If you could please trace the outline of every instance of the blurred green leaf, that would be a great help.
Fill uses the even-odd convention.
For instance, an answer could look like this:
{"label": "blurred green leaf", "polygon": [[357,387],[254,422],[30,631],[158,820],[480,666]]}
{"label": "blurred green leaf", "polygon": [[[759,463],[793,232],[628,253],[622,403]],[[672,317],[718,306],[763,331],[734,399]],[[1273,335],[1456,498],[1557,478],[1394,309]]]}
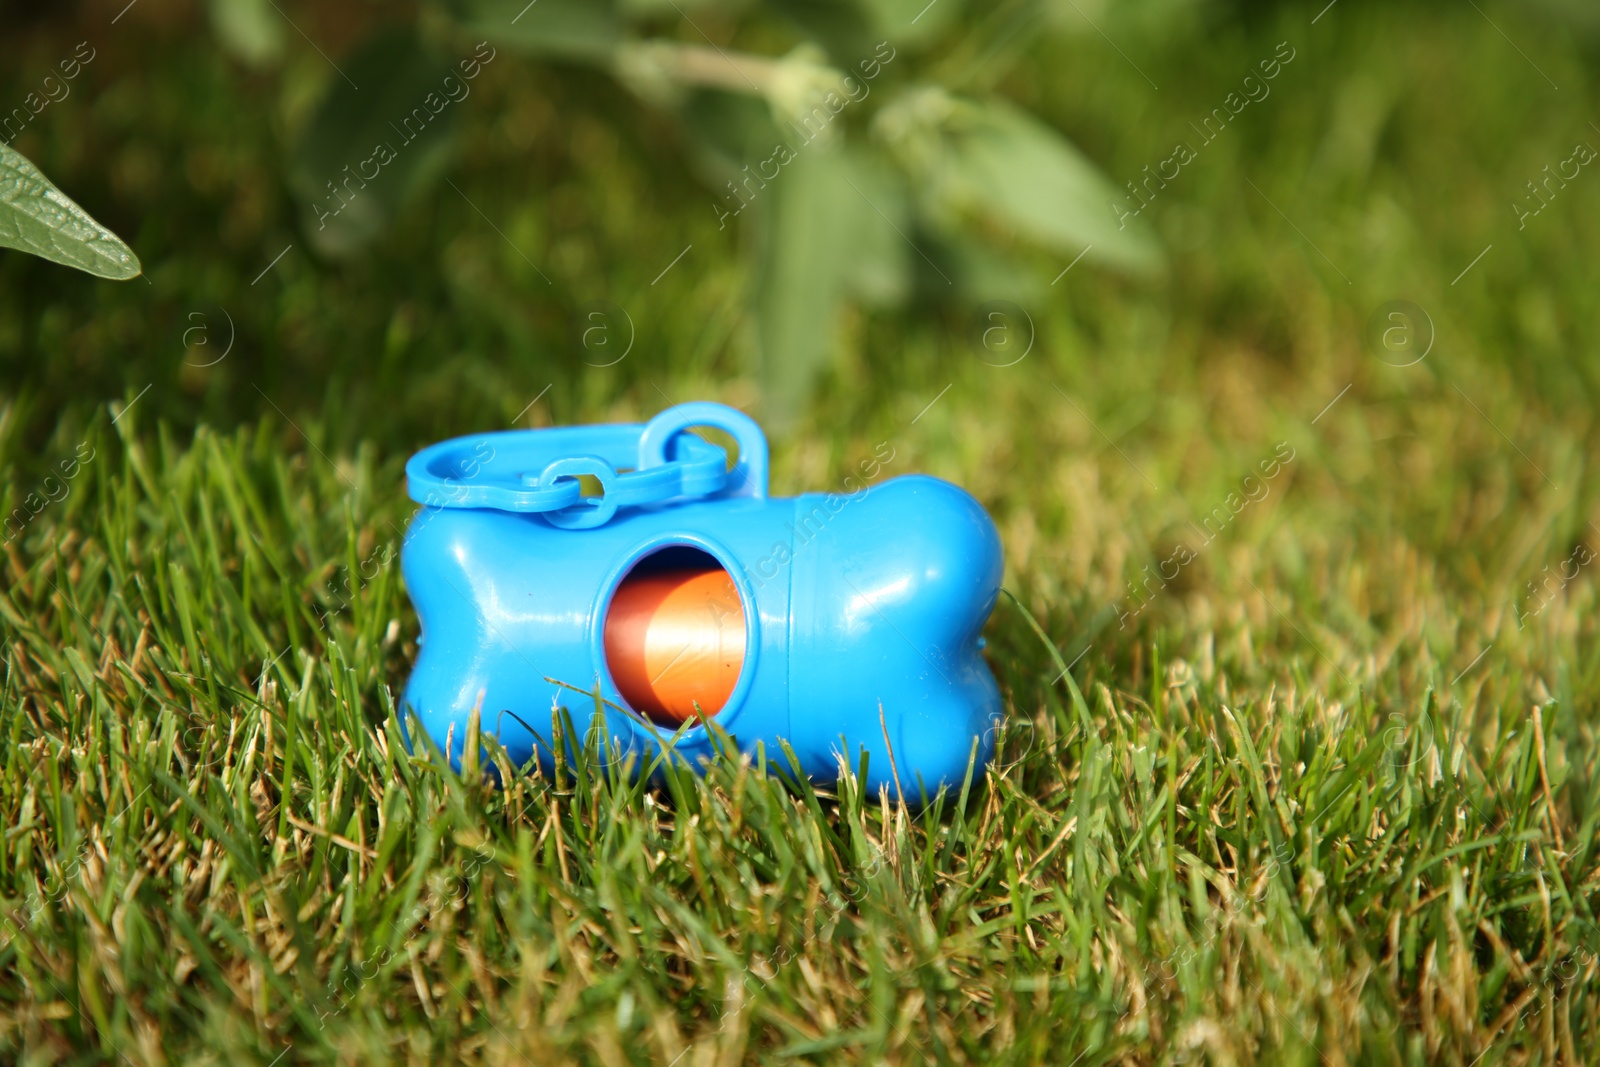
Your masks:
{"label": "blurred green leaf", "polygon": [[946,28],[962,10],[964,0],[866,0],[862,0],[863,7],[868,11],[879,34],[889,39],[897,46],[915,44],[930,38]]}
{"label": "blurred green leaf", "polygon": [[1081,153],[1050,127],[1005,102],[958,99],[937,89],[922,89],[903,98],[880,114],[876,129],[915,178],[924,208],[940,228],[953,229],[963,222],[975,222],[1074,256],[1089,248],[1088,258],[1137,273],[1158,269],[1162,256],[1153,235],[1136,219],[1120,225],[1111,205],[1118,192]]}
{"label": "blurred green leaf", "polygon": [[784,137],[773,118],[771,108],[763,98],[734,92],[712,89],[696,89],[686,94],[679,109],[679,114],[695,146],[703,156],[712,186],[717,186],[734,177],[751,161],[764,159]]}
{"label": "blurred green leaf", "polygon": [[902,177],[880,154],[861,149],[843,153],[850,192],[858,219],[851,225],[845,246],[847,296],[867,305],[885,307],[901,303],[910,295],[913,258],[922,259],[917,247],[912,244],[913,223],[910,200]]}
{"label": "blurred green leaf", "polygon": [[764,409],[779,426],[795,415],[826,359],[839,308],[848,295],[871,302],[902,298],[908,286],[906,256],[911,250],[901,232],[910,224],[906,193],[895,185],[891,171],[857,152],[802,147],[765,187],[754,190],[763,218],[756,302]]}
{"label": "blurred green leaf", "polygon": [[607,0],[459,0],[455,6],[458,17],[471,32],[483,34],[495,43],[531,54],[599,62],[607,60],[623,39],[623,20],[615,5]]}
{"label": "blurred green leaf", "polygon": [[409,28],[388,28],[377,32],[339,65],[343,76],[333,81],[328,94],[301,139],[292,164],[291,185],[303,208],[312,241],[322,252],[338,255],[356,250],[381,234],[408,198],[438,177],[452,157],[461,108],[484,64],[493,60],[493,48],[485,48],[452,64],[427,51]]}
{"label": "blurred green leaf", "polygon": [[125,280],[138,276],[142,269],[138,258],[128,246],[53,185],[29,160],[7,145],[0,143],[0,247],[14,248],[106,279]]}
{"label": "blurred green leaf", "polygon": [[974,303],[1002,299],[1026,303],[1039,300],[1047,288],[1038,271],[1029,269],[1024,261],[965,231],[956,230],[936,234],[927,248],[944,266],[965,300]]}
{"label": "blurred green leaf", "polygon": [[288,28],[285,17],[273,8],[270,0],[210,0],[209,7],[213,29],[224,48],[252,66],[263,66],[277,60],[282,55]]}
{"label": "blurred green leaf", "polygon": [[767,0],[767,6],[781,15],[798,29],[823,47],[834,61],[847,68],[871,55],[873,46],[881,37],[869,14],[858,0]]}

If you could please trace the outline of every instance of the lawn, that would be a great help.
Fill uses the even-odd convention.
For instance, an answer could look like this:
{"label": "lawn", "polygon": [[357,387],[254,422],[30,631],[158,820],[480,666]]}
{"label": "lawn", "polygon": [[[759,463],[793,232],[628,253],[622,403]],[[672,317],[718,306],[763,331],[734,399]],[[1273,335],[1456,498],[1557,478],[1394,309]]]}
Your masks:
{"label": "lawn", "polygon": [[[341,260],[316,251],[288,191],[284,145],[333,76],[329,68],[385,9],[284,4],[297,26],[278,68],[253,69],[215,47],[202,4],[86,0],[53,13],[0,4],[6,23],[0,104],[18,98],[85,39],[96,57],[13,144],[139,252],[145,276],[115,284],[0,251],[0,465],[5,469],[0,790],[0,1060],[23,1063],[1136,1063],[1577,1063],[1600,1049],[1596,554],[1600,176],[1529,186],[1600,140],[1594,79],[1600,26],[1560,4],[1069,4],[1022,29],[996,89],[1065,133],[1121,188],[1192,140],[1198,151],[1139,211],[1166,250],[1162,271],[1135,277],[1032,249],[996,294],[1025,310],[1026,356],[994,359],[975,298],[845,311],[815,390],[787,409],[752,371],[746,231],[721,227],[677,129],[603,75],[503,51],[476,81],[449,181],[414,199],[371,253]],[[411,515],[402,466],[417,447],[468,431],[640,419],[689,398],[734,403],[772,424],[775,492],[829,491],[886,441],[897,473],[927,472],[966,486],[993,514],[1006,547],[1005,589],[985,634],[1007,712],[995,765],[921,811],[855,785],[811,786],[773,751],[645,781],[606,766],[591,742],[550,772],[510,766],[486,737],[458,773],[403,741],[397,704],[419,636],[394,555]],[[1265,95],[1208,140],[1190,129],[1284,43],[1294,52]],[[625,310],[638,335],[622,361],[590,360],[572,325],[599,304]]]}

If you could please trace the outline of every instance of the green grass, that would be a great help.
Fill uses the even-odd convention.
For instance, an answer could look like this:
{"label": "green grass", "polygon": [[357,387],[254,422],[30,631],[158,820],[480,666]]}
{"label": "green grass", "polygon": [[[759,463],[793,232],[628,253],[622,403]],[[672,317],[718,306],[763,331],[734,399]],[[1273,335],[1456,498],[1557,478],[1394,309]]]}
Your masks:
{"label": "green grass", "polygon": [[[407,1058],[656,1060],[761,1054],[930,1061],[1148,1058],[1418,1060],[1593,1041],[1594,776],[1582,695],[1530,707],[1517,697],[1543,683],[1501,651],[1451,685],[1469,650],[1430,662],[1431,614],[1448,610],[1405,554],[1371,565],[1410,574],[1415,603],[1364,649],[1315,619],[1276,616],[1297,594],[1257,571],[1263,594],[1188,630],[1133,638],[1105,628],[1074,679],[1041,643],[1024,608],[1003,600],[990,645],[1014,716],[991,779],[918,815],[851,785],[821,793],[771,767],[731,758],[655,789],[595,770],[592,751],[548,777],[502,765],[503,791],[404,750],[392,700],[416,635],[394,567],[361,567],[409,510],[395,495],[396,461],[335,463],[284,448],[277,428],[199,434],[191,445],[137,434],[134,414],[94,433],[95,455],[11,559],[7,585],[5,816],[4,1042],[47,1059],[76,1046],[138,1062],[211,1056],[219,1062]],[[1335,564],[1347,607],[1381,584],[1346,559]]]}
{"label": "green grass", "polygon": [[[882,439],[898,449],[893,472],[928,471],[970,487],[1002,528],[1007,589],[987,632],[1009,722],[994,773],[919,814],[845,782],[825,792],[794,780],[779,752],[648,785],[600,771],[591,750],[549,775],[502,765],[503,790],[403,748],[394,703],[415,653],[416,622],[390,554],[410,516],[401,467],[413,448],[449,433],[638,417],[695,396],[761,407],[744,358],[745,271],[662,126],[600,82],[505,57],[480,82],[457,185],[552,272],[547,285],[449,188],[420,206],[375,257],[338,265],[294,251],[258,286],[250,281],[297,232],[273,153],[322,61],[306,48],[256,109],[261,84],[219,59],[183,8],[143,0],[74,92],[20,147],[141,253],[151,280],[115,288],[0,254],[0,510],[42,504],[0,561],[0,1060],[33,1063],[601,1062],[1538,1063],[1593,1061],[1600,1040],[1597,704],[1600,688],[1594,569],[1584,566],[1533,615],[1525,591],[1600,536],[1595,418],[1600,177],[1585,174],[1523,232],[1506,206],[1527,179],[1567,155],[1593,113],[1591,40],[1540,16],[1484,8],[1560,87],[1558,92],[1476,11],[1359,6],[1218,13],[1203,33],[1121,37],[1157,93],[1095,34],[1040,39],[1001,86],[1072,134],[1119,182],[1167,155],[1184,125],[1286,37],[1304,53],[1150,211],[1173,259],[1166,279],[1137,284],[1037,259],[1034,352],[1012,369],[989,367],[966,349],[967,307],[849,315],[835,361],[801,424],[773,444],[776,491],[834,487]],[[636,353],[614,368],[585,367],[569,339],[568,311],[607,293],[642,325]],[[1420,365],[1387,366],[1362,343],[1373,310],[1402,297],[1428,309],[1439,341]],[[239,348],[214,368],[184,367],[179,337],[191,310],[219,306],[240,324]],[[1294,455],[1208,545],[1196,527],[1282,444]],[[81,39],[82,26],[41,23],[16,48],[43,69]],[[1195,557],[1135,615],[1126,590],[1183,544]],[[650,279],[689,242],[695,254],[653,287]],[[294,7],[313,36],[343,32]]]}

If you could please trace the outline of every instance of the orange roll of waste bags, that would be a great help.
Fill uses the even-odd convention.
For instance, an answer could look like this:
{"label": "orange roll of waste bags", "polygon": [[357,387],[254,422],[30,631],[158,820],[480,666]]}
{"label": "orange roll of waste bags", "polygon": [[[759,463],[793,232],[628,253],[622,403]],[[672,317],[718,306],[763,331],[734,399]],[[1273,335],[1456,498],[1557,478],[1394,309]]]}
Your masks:
{"label": "orange roll of waste bags", "polygon": [[619,692],[635,711],[677,726],[696,714],[696,703],[705,717],[717,715],[732,694],[742,669],[746,637],[745,618],[739,595],[731,578],[722,568],[673,570],[624,579],[614,596],[605,621],[604,640],[607,661]]}

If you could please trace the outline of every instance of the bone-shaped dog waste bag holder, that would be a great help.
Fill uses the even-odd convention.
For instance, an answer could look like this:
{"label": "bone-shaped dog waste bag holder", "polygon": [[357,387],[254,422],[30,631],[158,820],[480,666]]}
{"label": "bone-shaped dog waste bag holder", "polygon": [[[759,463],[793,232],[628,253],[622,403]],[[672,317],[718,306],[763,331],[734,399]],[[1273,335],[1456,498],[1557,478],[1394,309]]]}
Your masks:
{"label": "bone-shaped dog waste bag holder", "polygon": [[[403,575],[421,623],[420,652],[401,702],[458,767],[473,709],[519,767],[535,756],[550,769],[552,712],[564,706],[580,744],[599,713],[612,751],[645,764],[667,744],[693,766],[716,750],[706,715],[746,753],[761,747],[784,767],[779,740],[789,743],[808,776],[827,783],[868,754],[867,789],[900,783],[909,802],[961,784],[975,752],[979,769],[990,759],[1001,707],[997,685],[981,654],[980,632],[998,597],[1003,555],[996,527],[981,505],[961,488],[924,474],[894,477],[839,493],[768,497],[768,445],[757,423],[731,407],[700,401],[670,408],[647,423],[479,433],[426,447],[407,463],[408,494],[420,505],[401,551]],[[721,429],[737,442],[738,458],[730,470],[725,451],[688,429]],[[581,474],[599,480],[600,495],[583,496]],[[603,705],[559,683],[601,693]]]}

